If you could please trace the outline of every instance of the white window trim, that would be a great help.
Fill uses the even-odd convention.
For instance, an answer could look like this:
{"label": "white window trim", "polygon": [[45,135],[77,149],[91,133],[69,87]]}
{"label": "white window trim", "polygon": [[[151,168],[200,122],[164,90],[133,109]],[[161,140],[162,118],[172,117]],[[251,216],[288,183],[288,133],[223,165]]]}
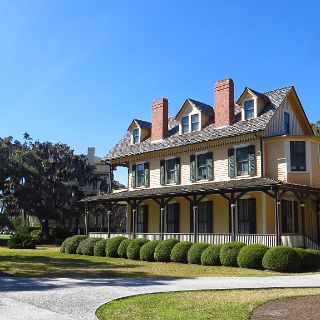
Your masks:
{"label": "white window trim", "polygon": [[[174,182],[168,183],[167,182],[167,162],[168,160],[172,160],[180,157],[178,156],[170,156],[172,157],[167,157],[163,160],[165,160],[165,186],[173,186],[178,184]],[[181,171],[181,168],[180,169]]]}
{"label": "white window trim", "polygon": [[237,154],[236,150],[240,148],[250,147],[249,146],[251,145],[249,144],[241,144],[239,145],[233,146],[234,150],[235,164],[236,168],[235,166],[235,177],[238,178],[238,177],[245,178],[251,177],[249,173],[246,175],[237,175]]}
{"label": "white window trim", "polygon": [[249,97],[243,101],[242,105],[241,106],[241,117],[242,121],[251,120],[249,119],[245,119],[245,111],[244,106],[246,101],[252,100],[254,101],[253,105],[254,103],[254,117],[252,118],[257,118],[257,98],[253,96],[252,95],[249,99]]}
{"label": "white window trim", "polygon": [[131,145],[134,145],[134,141],[133,134],[134,130],[137,129],[139,130],[139,139],[138,143],[142,142],[141,141],[141,128],[138,126],[136,126],[132,129],[131,134]]}
{"label": "white window trim", "polygon": [[[186,113],[182,116],[179,122],[179,135],[180,135],[192,132],[201,131],[202,129],[202,111],[201,113],[199,109],[198,111],[194,112]],[[197,114],[199,115],[199,126],[198,130],[192,131],[192,129],[191,116]],[[186,117],[187,115],[188,117],[189,131],[184,133],[182,133],[182,118]]]}
{"label": "white window trim", "polygon": [[[197,158],[199,155],[206,154],[209,152],[210,152],[210,150],[207,150],[203,151],[199,151],[195,153],[193,154],[195,154],[196,170],[196,181],[194,182],[195,184],[198,183],[202,183],[210,181],[209,179],[205,179],[197,180],[198,170],[197,162],[198,162]],[[214,167],[214,159],[212,162],[212,167]],[[213,171],[213,168],[212,169]]]}
{"label": "white window trim", "polygon": [[[136,187],[133,189],[145,189],[146,187],[145,185],[141,186],[137,186],[137,169],[136,172]],[[138,165],[145,165],[143,164],[147,163],[147,161],[139,161],[141,162],[132,163],[136,165],[136,169]],[[131,170],[131,180],[132,178],[132,169]],[[132,168],[132,164],[131,167]]]}
{"label": "white window trim", "polygon": [[[286,167],[286,172],[289,173],[299,174],[312,173],[312,169],[311,148],[310,141],[308,141],[301,139],[296,139],[292,140],[289,140],[285,141],[285,147]],[[291,168],[291,157],[290,142],[293,141],[304,141],[306,145],[306,170],[304,171],[292,171]]]}

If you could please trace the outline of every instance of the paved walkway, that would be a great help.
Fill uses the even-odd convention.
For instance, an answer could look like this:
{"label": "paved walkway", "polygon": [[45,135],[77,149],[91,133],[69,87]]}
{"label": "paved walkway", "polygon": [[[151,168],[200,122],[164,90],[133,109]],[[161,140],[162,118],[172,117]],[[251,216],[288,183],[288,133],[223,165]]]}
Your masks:
{"label": "paved walkway", "polygon": [[300,287],[320,287],[320,275],[287,276],[267,277],[219,277],[205,278],[161,279],[148,278],[140,279],[92,279],[38,278],[0,277],[0,320],[60,320],[83,319],[87,320],[96,319],[95,312],[100,305],[117,298],[147,293],[177,291],[220,289],[238,289]]}

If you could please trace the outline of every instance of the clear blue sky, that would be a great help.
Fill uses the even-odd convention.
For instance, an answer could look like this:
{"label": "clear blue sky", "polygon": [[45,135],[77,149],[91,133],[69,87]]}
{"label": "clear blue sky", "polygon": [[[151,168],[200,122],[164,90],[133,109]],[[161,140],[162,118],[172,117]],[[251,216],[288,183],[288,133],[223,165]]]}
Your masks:
{"label": "clear blue sky", "polygon": [[[100,1],[90,0],[19,1],[11,0],[0,2],[0,137],[11,136],[20,139],[25,131],[35,139],[66,143],[72,146],[76,153],[86,153],[87,146],[95,146],[98,155],[104,155],[124,134],[133,117],[150,120],[152,99],[163,97],[169,98],[171,115],[177,113],[187,96],[209,104],[213,104],[213,85],[216,80],[231,77],[235,82],[236,98],[246,85],[262,92],[286,85],[295,85],[310,121],[319,120],[320,58],[320,1],[172,1]],[[117,175],[121,181],[126,182],[124,171]]]}

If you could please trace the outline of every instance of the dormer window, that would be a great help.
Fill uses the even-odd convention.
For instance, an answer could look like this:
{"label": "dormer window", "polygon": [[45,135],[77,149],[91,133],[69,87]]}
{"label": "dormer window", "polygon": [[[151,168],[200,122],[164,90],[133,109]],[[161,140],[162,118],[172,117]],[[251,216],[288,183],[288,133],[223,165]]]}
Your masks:
{"label": "dormer window", "polygon": [[244,102],[244,110],[245,120],[247,120],[253,118],[254,118],[254,101],[255,100],[251,99]]}
{"label": "dormer window", "polygon": [[185,116],[183,117],[182,117],[181,121],[182,133],[188,133],[189,131],[189,116]]}
{"label": "dormer window", "polygon": [[136,129],[133,129],[132,134],[132,143],[134,144],[138,144],[140,141],[139,133],[139,129],[138,128],[134,128]]}
{"label": "dormer window", "polygon": [[198,131],[199,129],[199,114],[195,114],[191,115],[191,131]]}

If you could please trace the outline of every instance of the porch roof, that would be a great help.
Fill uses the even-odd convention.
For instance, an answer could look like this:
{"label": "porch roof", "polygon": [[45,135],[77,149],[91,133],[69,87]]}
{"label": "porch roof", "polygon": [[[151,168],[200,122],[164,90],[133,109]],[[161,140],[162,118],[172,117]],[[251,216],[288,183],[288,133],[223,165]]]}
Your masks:
{"label": "porch roof", "polygon": [[320,189],[311,188],[304,185],[291,184],[282,182],[268,178],[252,178],[248,179],[238,179],[226,181],[215,182],[199,183],[188,185],[178,185],[156,188],[138,189],[130,191],[127,190],[120,192],[89,197],[81,200],[85,202],[114,202],[136,200],[162,198],[171,198],[173,197],[209,194],[222,194],[234,192],[253,191],[269,190],[275,187],[279,187],[283,186],[303,192],[310,191],[316,192],[320,194]]}

